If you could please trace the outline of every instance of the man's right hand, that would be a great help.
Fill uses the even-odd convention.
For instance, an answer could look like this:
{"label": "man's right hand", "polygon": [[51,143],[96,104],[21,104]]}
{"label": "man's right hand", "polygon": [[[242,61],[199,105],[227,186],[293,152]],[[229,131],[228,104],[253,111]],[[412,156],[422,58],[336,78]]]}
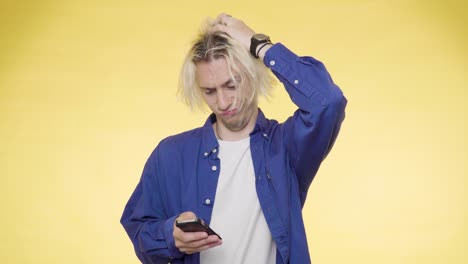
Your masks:
{"label": "man's right hand", "polygon": [[[218,236],[214,235],[209,235],[205,232],[184,232],[174,224],[174,229],[173,234],[175,242],[175,246],[182,252],[187,254],[191,254],[205,250],[214,247],[218,246],[222,244],[222,240]],[[182,220],[193,219],[197,216],[192,212],[185,212],[181,214],[176,220]]]}

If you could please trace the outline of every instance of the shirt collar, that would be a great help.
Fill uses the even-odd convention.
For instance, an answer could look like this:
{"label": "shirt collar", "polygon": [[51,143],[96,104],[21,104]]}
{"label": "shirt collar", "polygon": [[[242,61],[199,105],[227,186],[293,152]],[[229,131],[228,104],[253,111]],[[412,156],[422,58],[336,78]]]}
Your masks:
{"label": "shirt collar", "polygon": [[207,157],[214,151],[214,150],[218,148],[219,145],[212,126],[216,121],[216,117],[214,113],[212,113],[208,118],[202,128],[202,149],[203,153],[201,154]]}
{"label": "shirt collar", "polygon": [[251,134],[252,136],[255,132],[259,131],[263,132],[266,128],[267,124],[267,120],[265,116],[261,110],[259,107],[259,109],[255,127],[253,132]]}
{"label": "shirt collar", "polygon": [[[203,140],[202,145],[203,156],[207,157],[216,152],[219,146],[218,141],[215,134],[213,129],[213,125],[216,121],[216,116],[213,112],[207,119],[205,123],[202,128],[202,136]],[[256,121],[255,127],[251,134],[251,136],[258,132],[264,132],[267,125],[267,119],[259,107],[258,111],[258,115]]]}

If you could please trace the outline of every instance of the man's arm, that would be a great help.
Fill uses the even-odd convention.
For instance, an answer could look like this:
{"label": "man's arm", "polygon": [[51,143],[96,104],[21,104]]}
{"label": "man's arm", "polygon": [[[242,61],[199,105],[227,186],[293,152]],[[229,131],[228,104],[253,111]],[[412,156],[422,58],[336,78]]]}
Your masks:
{"label": "man's arm", "polygon": [[345,116],[344,110],[347,102],[341,91],[333,82],[324,65],[319,61],[311,57],[299,57],[279,43],[271,47],[264,57],[264,62],[284,85],[291,99],[298,107],[293,116],[284,122],[281,128],[291,167],[293,168],[298,179],[302,203],[304,203],[307,191],[320,165],[331,149],[335,141]]}
{"label": "man's arm", "polygon": [[[222,12],[223,14],[218,15],[216,19],[217,24],[213,27],[213,31],[221,31],[226,33],[232,38],[236,40],[242,44],[247,50],[250,50],[251,40],[252,36],[256,33],[242,21]],[[257,48],[257,54],[262,61],[266,53],[272,44],[268,44],[264,47],[262,49],[260,44]]]}
{"label": "man's arm", "polygon": [[[270,68],[275,75],[284,85],[291,99],[300,108],[282,125],[282,132],[291,165],[295,172],[299,182],[302,202],[304,202],[307,190],[321,163],[331,149],[336,138],[345,115],[344,110],[347,102],[341,91],[333,82],[327,70],[321,62],[310,57],[299,57],[281,44],[268,45],[261,49],[258,55],[265,65]],[[256,33],[241,21],[226,14],[222,14],[217,17],[218,24],[213,29],[225,32],[238,41],[249,51],[251,38]]]}
{"label": "man's arm", "polygon": [[145,165],[141,179],[128,202],[121,218],[121,223],[129,236],[134,246],[135,252],[139,259],[144,263],[154,263],[182,257],[183,253],[176,248],[173,236],[173,224],[177,216],[170,217],[165,214],[163,208],[163,202],[160,196],[159,185],[157,178],[157,165],[158,147],[149,158]]}
{"label": "man's arm", "polygon": [[192,212],[182,212],[181,214],[173,216],[167,216],[164,207],[164,199],[161,197],[159,177],[165,177],[158,170],[160,164],[159,154],[160,148],[158,147],[152,154],[145,165],[141,179],[127,204],[122,217],[121,222],[129,236],[134,246],[136,254],[143,263],[158,263],[172,259],[180,258],[187,254],[195,253],[219,245],[223,242],[215,235],[208,236],[206,232],[184,232],[175,226],[175,221],[179,219],[181,220],[194,218],[197,216]]}

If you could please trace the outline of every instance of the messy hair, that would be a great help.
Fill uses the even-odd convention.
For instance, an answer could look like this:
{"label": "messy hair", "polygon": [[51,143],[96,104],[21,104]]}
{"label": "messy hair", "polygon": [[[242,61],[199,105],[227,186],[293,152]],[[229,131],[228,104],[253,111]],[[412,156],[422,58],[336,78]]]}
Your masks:
{"label": "messy hair", "polygon": [[202,92],[198,84],[196,70],[197,63],[207,63],[222,58],[226,60],[231,78],[236,84],[237,87],[243,87],[248,90],[244,94],[250,95],[246,98],[240,97],[241,89],[236,89],[235,101],[240,100],[240,108],[257,101],[259,95],[267,98],[270,96],[275,80],[270,72],[259,59],[255,59],[241,43],[232,38],[226,33],[212,30],[214,23],[213,21],[207,21],[194,41],[184,60],[180,75],[178,95],[192,110],[196,107],[200,109],[204,109],[204,104]]}

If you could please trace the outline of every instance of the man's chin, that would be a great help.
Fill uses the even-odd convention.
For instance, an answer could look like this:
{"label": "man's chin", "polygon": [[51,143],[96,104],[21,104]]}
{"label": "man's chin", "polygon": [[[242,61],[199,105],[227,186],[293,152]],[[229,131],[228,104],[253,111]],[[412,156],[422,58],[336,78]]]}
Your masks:
{"label": "man's chin", "polygon": [[223,126],[225,126],[228,130],[233,131],[239,131],[246,127],[245,122],[233,120],[228,120],[224,119],[222,120]]}

